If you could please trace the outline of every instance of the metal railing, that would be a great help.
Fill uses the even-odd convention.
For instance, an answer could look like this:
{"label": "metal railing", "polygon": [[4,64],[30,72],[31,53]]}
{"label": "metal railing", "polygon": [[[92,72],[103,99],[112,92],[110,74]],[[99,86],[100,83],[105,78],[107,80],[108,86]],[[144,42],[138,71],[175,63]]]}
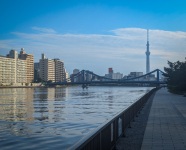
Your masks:
{"label": "metal railing", "polygon": [[95,130],[87,135],[74,145],[68,149],[85,150],[105,150],[114,149],[115,146],[117,141],[119,138],[120,137],[124,135],[126,128],[130,126],[130,123],[135,117],[142,108],[152,94],[153,93],[158,89],[156,88],[154,88],[129,107],[123,111],[113,117],[114,118],[105,123],[107,124],[105,124],[101,125],[95,132]]}

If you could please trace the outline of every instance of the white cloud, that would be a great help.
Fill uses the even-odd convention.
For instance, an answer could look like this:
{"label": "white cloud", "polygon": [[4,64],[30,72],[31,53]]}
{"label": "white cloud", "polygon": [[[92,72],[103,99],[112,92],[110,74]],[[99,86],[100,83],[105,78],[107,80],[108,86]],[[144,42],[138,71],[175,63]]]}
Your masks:
{"label": "white cloud", "polygon": [[[110,35],[92,34],[60,34],[56,32],[52,29],[44,28],[34,27],[35,30],[40,31],[39,33],[25,33],[17,32],[11,33],[18,37],[16,39],[4,40],[0,40],[0,51],[10,50],[12,48],[19,50],[21,47],[25,47],[26,52],[34,54],[35,61],[38,61],[41,55],[41,53],[45,53],[47,57],[52,59],[57,57],[64,60],[66,66],[68,71],[72,72],[73,68],[85,69],[89,69],[93,71],[98,74],[102,75],[107,72],[107,67],[113,67],[114,71],[119,71],[125,74],[129,73],[131,71],[145,71],[145,65],[146,37],[146,29],[136,28],[124,28],[112,30]],[[149,35],[150,40],[151,62],[152,69],[160,68],[161,70],[167,64],[167,60],[173,61],[182,60],[185,58],[186,50],[186,32],[174,31],[153,30],[149,30],[150,36]]]}
{"label": "white cloud", "polygon": [[49,28],[42,28],[34,26],[33,28],[32,26],[32,29],[40,32],[47,33],[55,33],[57,32],[53,29]]}
{"label": "white cloud", "polygon": [[146,37],[147,31],[146,29],[138,28],[118,28],[120,29],[111,30],[111,32],[112,32],[116,35],[121,37],[125,39],[131,40],[138,39],[138,40],[143,38],[144,40]]}

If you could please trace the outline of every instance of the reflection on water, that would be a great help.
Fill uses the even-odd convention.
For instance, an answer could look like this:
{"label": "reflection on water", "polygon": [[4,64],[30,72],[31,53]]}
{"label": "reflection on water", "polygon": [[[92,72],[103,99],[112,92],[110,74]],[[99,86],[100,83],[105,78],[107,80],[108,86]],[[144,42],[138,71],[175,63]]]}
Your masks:
{"label": "reflection on water", "polygon": [[[72,145],[89,132],[97,127],[108,119],[112,118],[115,114],[123,110],[129,106],[150,89],[148,88],[140,87],[136,88],[132,87],[92,87],[84,90],[80,87],[68,87],[64,88],[10,88],[0,89],[0,149],[11,149],[14,147],[21,149],[32,149],[34,148],[39,149],[66,148]],[[37,144],[33,142],[37,140]],[[52,145],[51,143],[56,143]]]}
{"label": "reflection on water", "polygon": [[14,88],[9,88],[5,89],[0,89],[0,118],[1,120],[14,121],[21,121],[28,120],[26,121],[33,120],[33,116],[32,115],[34,111],[33,108],[33,89],[28,89],[22,88],[18,89]]}

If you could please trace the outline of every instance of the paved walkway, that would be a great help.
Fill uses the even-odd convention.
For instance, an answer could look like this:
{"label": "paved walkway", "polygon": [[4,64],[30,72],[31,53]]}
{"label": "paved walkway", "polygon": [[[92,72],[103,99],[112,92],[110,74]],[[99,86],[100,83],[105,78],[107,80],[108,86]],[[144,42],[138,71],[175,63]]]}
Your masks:
{"label": "paved walkway", "polygon": [[168,90],[166,89],[161,88],[155,95],[152,105],[147,124],[145,132],[141,149],[144,150],[186,150],[186,97],[179,95],[172,94],[166,91]]}
{"label": "paved walkway", "polygon": [[128,128],[126,131],[126,137],[120,138],[117,144],[116,149],[121,150],[141,150],[139,149],[146,150],[186,150],[186,97],[179,95],[172,94],[166,91],[168,90],[163,88],[153,94],[145,106],[142,110],[138,118],[135,118],[135,122],[132,123],[132,128]]}
{"label": "paved walkway", "polygon": [[117,150],[140,150],[143,141],[143,137],[145,132],[146,126],[148,119],[149,114],[153,99],[154,95],[154,93],[149,99],[140,112],[140,115],[139,113],[137,118],[136,116],[134,119],[135,120],[131,122],[131,128],[127,128],[125,132],[125,137],[121,137],[118,141],[116,147]]}

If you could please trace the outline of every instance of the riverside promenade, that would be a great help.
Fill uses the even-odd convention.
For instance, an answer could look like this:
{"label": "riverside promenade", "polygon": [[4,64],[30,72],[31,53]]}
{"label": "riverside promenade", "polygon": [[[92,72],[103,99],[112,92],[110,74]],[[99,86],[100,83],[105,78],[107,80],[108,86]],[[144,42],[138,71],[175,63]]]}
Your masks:
{"label": "riverside promenade", "polygon": [[142,149],[143,150],[186,150],[186,98],[181,95],[172,94],[168,92],[166,88],[162,88],[153,95],[151,97],[139,115],[132,124],[132,128],[128,128],[126,132],[126,137],[120,138],[117,144],[116,148],[119,150],[129,149],[134,150]]}

